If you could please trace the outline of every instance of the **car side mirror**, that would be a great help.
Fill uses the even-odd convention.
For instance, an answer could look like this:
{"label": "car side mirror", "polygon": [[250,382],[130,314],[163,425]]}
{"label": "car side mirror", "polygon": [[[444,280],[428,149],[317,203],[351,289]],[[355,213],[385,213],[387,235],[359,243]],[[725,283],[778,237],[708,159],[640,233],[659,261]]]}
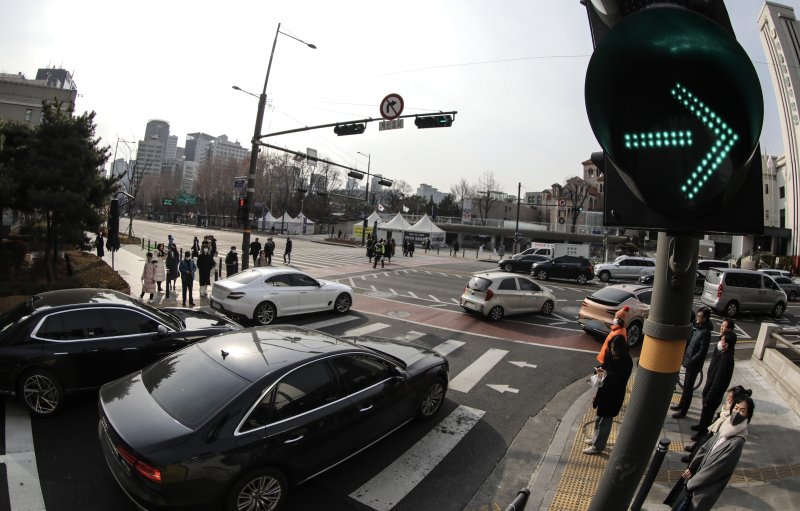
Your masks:
{"label": "car side mirror", "polygon": [[394,367],[395,374],[395,378],[399,380],[400,381],[405,381],[408,377],[408,373],[403,369],[398,366]]}
{"label": "car side mirror", "polygon": [[162,325],[158,325],[157,329],[157,333],[158,337],[164,337],[168,335],[169,331],[166,326]]}

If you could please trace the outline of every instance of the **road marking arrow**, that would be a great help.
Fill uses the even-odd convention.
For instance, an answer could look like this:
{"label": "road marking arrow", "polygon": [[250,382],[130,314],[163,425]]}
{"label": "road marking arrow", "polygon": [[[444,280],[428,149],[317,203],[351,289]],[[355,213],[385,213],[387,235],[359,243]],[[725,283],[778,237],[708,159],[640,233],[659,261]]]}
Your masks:
{"label": "road marking arrow", "polygon": [[516,393],[514,394],[519,393],[519,389],[512,388],[507,385],[499,385],[487,384],[487,386],[501,393],[509,392]]}
{"label": "road marking arrow", "polygon": [[528,363],[523,361],[509,361],[509,363],[521,368],[528,367],[533,368],[537,368],[537,365]]}

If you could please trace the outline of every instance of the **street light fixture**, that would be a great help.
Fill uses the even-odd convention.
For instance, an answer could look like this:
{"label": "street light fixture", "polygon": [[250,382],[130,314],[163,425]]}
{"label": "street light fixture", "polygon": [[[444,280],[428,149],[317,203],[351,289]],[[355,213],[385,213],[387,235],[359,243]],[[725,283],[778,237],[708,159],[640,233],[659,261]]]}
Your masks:
{"label": "street light fixture", "polygon": [[[300,42],[315,50],[316,46],[284,32],[280,30],[281,24],[279,23],[276,30],[262,92],[259,97],[257,116],[254,129],[254,134],[252,139],[251,156],[248,174],[246,202],[244,209],[245,218],[243,224],[242,252],[245,253],[249,249],[251,229],[251,220],[250,209],[254,204],[255,181],[259,147],[259,143],[266,104],[266,91],[277,41],[279,33]],[[242,259],[242,269],[248,269],[250,260],[246,257]],[[237,90],[243,90],[236,86],[232,87]]]}

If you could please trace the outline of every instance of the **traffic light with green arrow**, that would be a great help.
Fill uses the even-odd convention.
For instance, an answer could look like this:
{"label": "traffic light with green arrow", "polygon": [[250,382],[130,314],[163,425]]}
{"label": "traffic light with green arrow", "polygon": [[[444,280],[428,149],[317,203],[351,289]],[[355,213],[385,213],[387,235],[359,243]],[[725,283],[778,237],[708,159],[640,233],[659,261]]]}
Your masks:
{"label": "traffic light with green arrow", "polygon": [[605,171],[605,225],[680,232],[763,233],[763,206],[759,141],[763,118],[763,98],[757,74],[748,55],[735,39],[723,1],[680,2],[695,9],[662,3],[632,8],[630,3],[605,0],[589,0],[589,18],[596,47],[586,73],[585,98],[590,125],[605,154],[601,169]]}

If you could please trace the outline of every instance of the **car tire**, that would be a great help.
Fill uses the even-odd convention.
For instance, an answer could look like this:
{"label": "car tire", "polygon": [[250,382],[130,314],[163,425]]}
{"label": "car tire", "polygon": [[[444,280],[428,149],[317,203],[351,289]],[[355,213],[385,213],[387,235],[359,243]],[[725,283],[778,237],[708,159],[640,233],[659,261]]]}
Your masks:
{"label": "car tire", "polygon": [[44,369],[32,369],[23,374],[19,382],[19,394],[25,407],[34,415],[43,417],[55,415],[63,407],[64,393],[63,387],[56,377],[50,372]]}
{"label": "car tire", "polygon": [[730,301],[726,306],[724,310],[726,316],[730,318],[734,318],[737,314],[739,309],[738,303],[734,301]]}
{"label": "car tire", "polygon": [[502,306],[496,305],[498,306],[494,306],[489,312],[488,315],[489,319],[493,321],[497,321],[501,319],[504,315],[504,311]]}
{"label": "car tire", "polygon": [[586,274],[580,274],[577,276],[577,280],[578,284],[585,285],[588,281],[589,280]]}
{"label": "car tire", "polygon": [[788,301],[794,301],[796,298],[796,294],[794,291],[790,291],[787,296]]}
{"label": "car tire", "polygon": [[334,303],[334,310],[336,313],[343,314],[349,311],[352,305],[352,299],[349,294],[345,293],[341,293],[336,299]]}
{"label": "car tire", "polygon": [[696,285],[694,290],[694,294],[697,296],[698,296],[702,295],[704,287],[704,285],[700,284],[702,285]]}
{"label": "car tire", "polygon": [[782,302],[778,302],[775,306],[772,312],[772,316],[777,319],[782,317],[785,310],[785,304]]}
{"label": "car tire", "polygon": [[548,278],[548,274],[546,270],[537,270],[535,275],[537,279],[542,280],[547,280]]}
{"label": "car tire", "polygon": [[553,312],[554,308],[554,304],[551,300],[547,300],[543,305],[541,311],[542,315],[549,315]]}
{"label": "car tire", "polygon": [[634,346],[639,343],[642,339],[643,335],[642,328],[642,323],[638,320],[630,323],[627,327],[627,343],[629,348]]}
{"label": "car tire", "polygon": [[599,274],[599,278],[603,283],[608,282],[611,280],[611,276],[609,271],[601,271]]}
{"label": "car tire", "polygon": [[277,315],[275,306],[269,302],[262,302],[254,309],[253,319],[257,324],[262,326],[271,324],[275,319]]}
{"label": "car tire", "polygon": [[508,263],[504,265],[503,269],[507,272],[511,272],[513,271],[513,267],[511,263]]}
{"label": "car tire", "polygon": [[447,385],[444,379],[438,376],[429,382],[421,396],[418,412],[416,418],[419,420],[427,420],[433,418],[439,411],[443,404],[447,389]]}
{"label": "car tire", "polygon": [[280,471],[270,468],[266,468],[249,473],[235,484],[230,493],[226,505],[226,511],[254,510],[263,511],[273,511],[279,509],[287,499],[288,485],[286,478]]}

